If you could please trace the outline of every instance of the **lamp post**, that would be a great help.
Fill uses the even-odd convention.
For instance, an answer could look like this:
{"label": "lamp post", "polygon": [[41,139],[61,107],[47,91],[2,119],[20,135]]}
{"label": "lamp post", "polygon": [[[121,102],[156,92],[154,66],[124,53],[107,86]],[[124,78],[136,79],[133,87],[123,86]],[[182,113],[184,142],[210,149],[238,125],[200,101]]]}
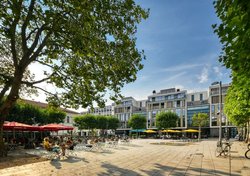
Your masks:
{"label": "lamp post", "polygon": [[219,143],[221,146],[222,142],[222,83],[221,81],[219,82],[215,82],[211,84],[214,85],[218,85],[219,83],[219,112],[217,113],[219,116]]}
{"label": "lamp post", "polygon": [[219,85],[219,104],[220,108],[219,119],[219,141],[221,145],[222,139],[222,85],[220,80]]}

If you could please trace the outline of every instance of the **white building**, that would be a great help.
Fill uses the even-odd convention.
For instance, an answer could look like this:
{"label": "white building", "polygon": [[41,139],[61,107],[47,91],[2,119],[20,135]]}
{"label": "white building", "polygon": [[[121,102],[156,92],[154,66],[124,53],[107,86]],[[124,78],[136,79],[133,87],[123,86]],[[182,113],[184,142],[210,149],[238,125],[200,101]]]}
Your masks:
{"label": "white building", "polygon": [[186,128],[187,126],[187,113],[186,108],[187,110],[186,97],[187,91],[174,88],[170,88],[170,89],[159,90],[161,91],[157,93],[154,90],[152,95],[148,96],[147,107],[147,117],[148,119],[147,124],[147,128],[152,129],[150,128],[154,129],[157,128],[156,125],[156,117],[157,113],[164,111],[171,111],[176,113],[179,117],[176,128]]}

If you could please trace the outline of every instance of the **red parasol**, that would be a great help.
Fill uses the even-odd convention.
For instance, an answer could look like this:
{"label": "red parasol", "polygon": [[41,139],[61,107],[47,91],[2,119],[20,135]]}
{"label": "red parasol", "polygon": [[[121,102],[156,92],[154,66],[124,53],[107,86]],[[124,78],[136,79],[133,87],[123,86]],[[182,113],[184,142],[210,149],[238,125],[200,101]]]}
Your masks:
{"label": "red parasol", "polygon": [[14,130],[29,131],[40,131],[41,129],[40,127],[36,126],[32,126],[27,124],[16,122],[6,122],[8,123],[4,123],[3,128],[3,130]]}
{"label": "red parasol", "polygon": [[52,131],[67,130],[72,130],[75,128],[71,126],[67,126],[60,124],[46,124],[48,125],[40,126],[43,130],[47,131],[45,130]]}

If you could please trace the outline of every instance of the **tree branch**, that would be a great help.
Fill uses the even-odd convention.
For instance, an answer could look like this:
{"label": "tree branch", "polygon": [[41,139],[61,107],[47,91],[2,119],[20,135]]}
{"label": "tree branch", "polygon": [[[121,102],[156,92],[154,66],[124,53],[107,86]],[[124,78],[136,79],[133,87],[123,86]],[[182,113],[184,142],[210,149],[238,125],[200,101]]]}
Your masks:
{"label": "tree branch", "polygon": [[38,56],[44,47],[46,45],[47,41],[52,33],[52,31],[49,31],[48,33],[44,38],[42,42],[35,52],[34,53],[30,58],[30,62],[34,61]]}
{"label": "tree branch", "polygon": [[36,81],[32,82],[26,81],[22,81],[22,84],[26,84],[28,86],[33,86],[34,84],[38,84],[50,79],[53,74],[53,72],[49,77]]}
{"label": "tree branch", "polygon": [[30,31],[29,35],[27,36],[25,40],[26,40],[26,41],[30,39],[31,35],[35,33],[35,31],[39,29],[40,28],[35,27],[37,28],[34,28],[34,29]]}
{"label": "tree branch", "polygon": [[53,66],[41,61],[37,60],[36,62],[40,63],[40,64],[44,65],[53,69],[54,67]]}
{"label": "tree branch", "polygon": [[41,90],[44,92],[54,96],[56,96],[56,94],[54,94],[40,87],[34,86],[30,86],[30,87]]}
{"label": "tree branch", "polygon": [[31,46],[28,50],[28,55],[29,55],[33,52],[37,45],[40,37],[43,31],[45,30],[46,24],[43,24],[38,30],[36,34],[35,39],[32,45]]}
{"label": "tree branch", "polygon": [[29,22],[32,16],[33,8],[34,10],[35,0],[31,0],[27,16],[23,24],[21,29],[22,33],[21,32],[22,40],[22,47],[24,55],[25,55],[25,54],[27,50],[26,35],[26,29]]}
{"label": "tree branch", "polygon": [[[11,46],[11,51],[13,58],[13,60],[15,68],[17,68],[18,64],[17,54],[16,47],[16,27],[19,21],[21,12],[21,8],[23,1],[24,0],[20,0],[18,4],[17,5],[16,7],[14,3],[13,2],[13,7],[12,11],[14,16],[15,16],[14,20],[10,27],[9,32],[10,32]],[[13,12],[17,11],[17,13],[16,14]]]}

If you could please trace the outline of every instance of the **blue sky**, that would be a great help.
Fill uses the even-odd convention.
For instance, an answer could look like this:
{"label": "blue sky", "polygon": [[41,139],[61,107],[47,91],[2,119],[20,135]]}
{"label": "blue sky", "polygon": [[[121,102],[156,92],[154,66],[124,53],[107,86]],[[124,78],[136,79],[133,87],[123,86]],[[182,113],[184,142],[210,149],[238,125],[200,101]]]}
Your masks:
{"label": "blue sky", "polygon": [[211,25],[219,22],[211,0],[160,0],[154,1],[138,0],[136,3],[146,9],[150,8],[150,13],[149,18],[138,25],[137,40],[137,46],[140,50],[144,49],[147,59],[143,61],[144,69],[139,71],[137,80],[133,83],[125,85],[121,92],[125,96],[131,96],[138,100],[146,99],[148,95],[151,95],[153,90],[160,91],[158,90],[175,87],[188,90],[188,92],[207,90],[213,81],[222,81],[222,83],[227,83],[231,82],[230,75],[230,70],[226,69],[217,59],[221,51],[221,45],[216,34],[214,34]]}

